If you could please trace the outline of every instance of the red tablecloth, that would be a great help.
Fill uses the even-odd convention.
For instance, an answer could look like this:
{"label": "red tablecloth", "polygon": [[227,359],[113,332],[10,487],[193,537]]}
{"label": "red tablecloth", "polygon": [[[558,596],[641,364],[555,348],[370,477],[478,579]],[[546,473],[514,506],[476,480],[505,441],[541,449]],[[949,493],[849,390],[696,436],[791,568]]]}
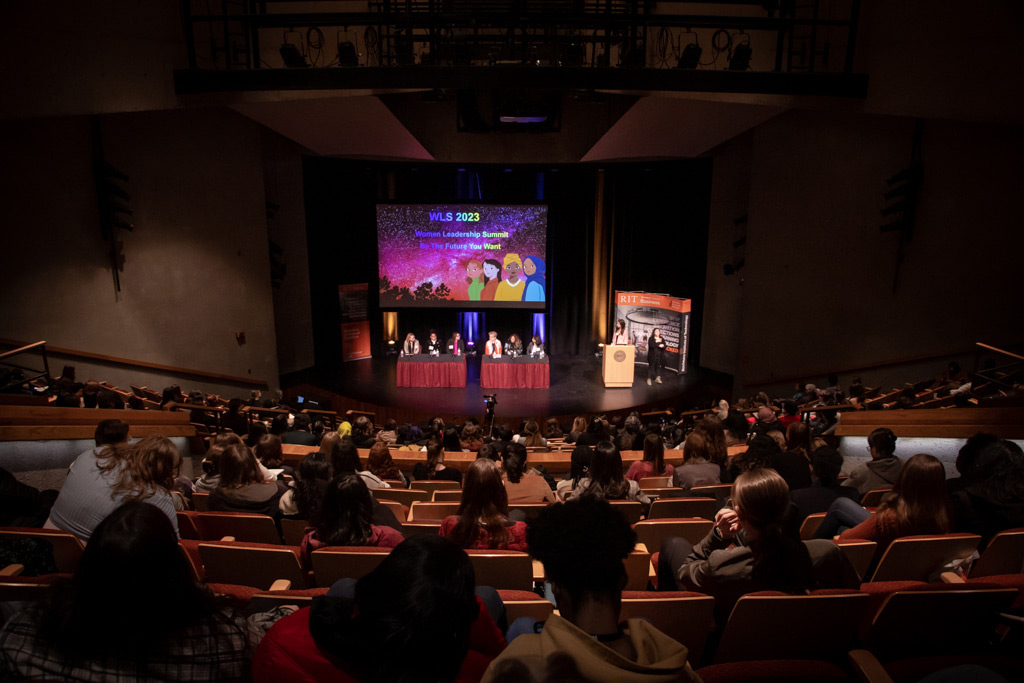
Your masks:
{"label": "red tablecloth", "polygon": [[534,359],[526,357],[504,357],[497,359],[485,356],[481,363],[481,388],[548,388],[550,384],[550,375],[548,358]]}
{"label": "red tablecloth", "polygon": [[457,360],[451,357],[433,358],[422,355],[418,356],[399,358],[397,366],[397,387],[466,387],[466,367],[465,356],[459,356]]}

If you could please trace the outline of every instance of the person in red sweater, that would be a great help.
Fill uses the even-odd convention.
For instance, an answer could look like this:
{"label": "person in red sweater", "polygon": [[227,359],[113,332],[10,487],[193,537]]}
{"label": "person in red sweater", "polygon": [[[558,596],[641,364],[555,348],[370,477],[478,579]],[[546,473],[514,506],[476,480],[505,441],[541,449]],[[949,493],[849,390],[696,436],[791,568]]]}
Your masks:
{"label": "person in red sweater", "polygon": [[418,680],[470,682],[479,681],[490,662],[505,649],[505,641],[499,628],[474,592],[475,574],[467,554],[446,538],[424,535],[405,540],[374,570],[353,584],[345,578],[326,595],[314,599],[312,605],[276,622],[261,642],[252,663],[252,678],[255,683],[276,683],[280,681],[404,681]]}
{"label": "person in red sweater", "polygon": [[526,523],[509,521],[508,499],[501,472],[497,464],[488,458],[479,458],[471,464],[466,474],[461,503],[456,516],[448,516],[442,522],[439,535],[449,538],[463,548],[490,549],[526,550]]}
{"label": "person in red sweater", "polygon": [[306,569],[311,567],[311,552],[327,546],[361,546],[396,547],[404,540],[403,535],[392,527],[373,525],[373,506],[369,491],[358,474],[346,474],[337,477],[328,484],[313,526],[307,528],[300,547],[301,558]]}
{"label": "person in red sweater", "polygon": [[[840,535],[840,540],[853,539],[871,540],[878,543],[877,557],[881,555],[892,541],[903,536],[949,533],[952,528],[952,520],[946,488],[944,467],[938,459],[928,454],[918,454],[911,457],[902,467],[899,478],[892,491],[877,508],[875,513]],[[839,499],[832,506],[840,504],[840,500],[850,502],[846,499]]]}

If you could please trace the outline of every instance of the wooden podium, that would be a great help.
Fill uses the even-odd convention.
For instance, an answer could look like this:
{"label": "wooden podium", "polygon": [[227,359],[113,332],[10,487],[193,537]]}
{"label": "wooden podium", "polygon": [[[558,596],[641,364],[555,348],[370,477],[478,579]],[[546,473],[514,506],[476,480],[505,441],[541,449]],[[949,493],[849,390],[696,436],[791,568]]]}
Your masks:
{"label": "wooden podium", "polygon": [[602,369],[602,376],[606,387],[632,387],[634,377],[635,345],[605,345]]}

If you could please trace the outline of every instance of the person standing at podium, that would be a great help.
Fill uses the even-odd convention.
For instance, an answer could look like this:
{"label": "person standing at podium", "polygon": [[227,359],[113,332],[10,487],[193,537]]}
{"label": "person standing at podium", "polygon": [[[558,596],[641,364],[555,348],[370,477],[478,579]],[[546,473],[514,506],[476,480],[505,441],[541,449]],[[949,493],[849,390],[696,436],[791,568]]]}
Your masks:
{"label": "person standing at podium", "polygon": [[490,331],[488,334],[488,339],[485,345],[485,354],[489,356],[496,354],[500,355],[502,351],[502,345],[497,336],[497,331]]}
{"label": "person standing at podium", "polygon": [[661,335],[659,328],[654,328],[648,341],[648,353],[649,369],[648,373],[647,384],[652,385],[652,375],[656,383],[662,383],[661,375],[664,364],[664,357],[666,346],[665,340]]}
{"label": "person standing at podium", "polygon": [[419,354],[421,351],[420,345],[414,334],[411,332],[407,334],[402,350],[403,355],[410,355]]}
{"label": "person standing at podium", "polygon": [[466,352],[465,342],[463,341],[459,332],[454,332],[452,336],[448,341],[448,352],[455,356],[463,356]]}
{"label": "person standing at podium", "polygon": [[616,324],[613,334],[612,345],[627,345],[630,343],[630,339],[626,329],[625,321],[623,319],[619,319]]}

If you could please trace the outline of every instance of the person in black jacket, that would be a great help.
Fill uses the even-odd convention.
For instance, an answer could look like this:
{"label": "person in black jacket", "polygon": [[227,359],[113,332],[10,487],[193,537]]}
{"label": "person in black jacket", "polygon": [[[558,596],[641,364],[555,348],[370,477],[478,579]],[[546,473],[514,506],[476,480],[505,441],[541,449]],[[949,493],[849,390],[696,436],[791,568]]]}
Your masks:
{"label": "person in black jacket", "polygon": [[648,386],[652,384],[651,376],[656,383],[662,383],[661,375],[664,365],[664,357],[666,346],[665,340],[662,336],[659,328],[654,328],[648,341],[648,358],[649,368],[647,382]]}

